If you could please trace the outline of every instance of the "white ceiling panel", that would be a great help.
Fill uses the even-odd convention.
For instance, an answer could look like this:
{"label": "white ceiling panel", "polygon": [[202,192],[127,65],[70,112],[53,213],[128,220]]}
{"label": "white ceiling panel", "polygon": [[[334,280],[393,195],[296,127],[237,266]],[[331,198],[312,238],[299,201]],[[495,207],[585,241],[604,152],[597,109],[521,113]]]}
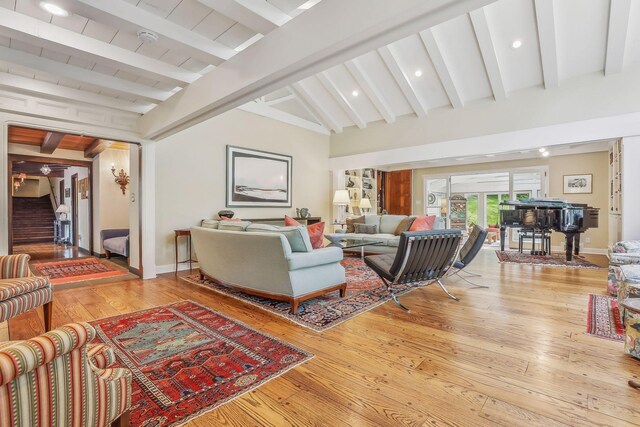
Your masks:
{"label": "white ceiling panel", "polygon": [[636,1],[631,1],[631,6],[629,16],[629,24],[624,55],[624,66],[640,63],[640,2]]}
{"label": "white ceiling panel", "polygon": [[71,57],[67,63],[74,66],[81,68],[87,69],[91,69],[94,67],[95,63],[94,61],[78,57]]}
{"label": "white ceiling panel", "polygon": [[325,110],[328,115],[342,127],[354,126],[355,124],[338,104],[333,99],[316,77],[311,77],[301,81],[308,92]]}
{"label": "white ceiling panel", "polygon": [[193,58],[190,58],[184,62],[180,67],[190,71],[198,73],[202,72],[208,65],[198,60]]}
{"label": "white ceiling panel", "polygon": [[189,29],[193,29],[195,27],[212,12],[211,9],[196,0],[183,0],[171,13],[166,19],[169,21]]}
{"label": "white ceiling panel", "polygon": [[[399,65],[422,97],[426,100],[429,109],[449,105],[449,100],[430,59],[418,35],[413,35],[392,44],[398,55],[398,61]],[[422,71],[422,75],[418,77],[414,74],[418,71]]]}
{"label": "white ceiling panel", "polygon": [[42,48],[37,46],[32,45],[15,39],[11,39],[10,46],[12,49],[16,49],[25,52],[35,55],[39,56],[42,51]]}
{"label": "white ceiling panel", "polygon": [[277,104],[272,107],[304,119],[314,123],[319,123],[297,100],[293,99]]}
{"label": "white ceiling panel", "polygon": [[379,90],[395,115],[403,115],[413,113],[410,105],[395,82],[391,74],[377,52],[371,52],[357,58],[357,60],[374,84]]}
{"label": "white ceiling panel", "polygon": [[484,63],[476,40],[474,31],[469,16],[465,14],[459,17],[439,25],[433,29],[434,35],[440,47],[442,55],[449,68],[450,74],[463,102],[476,100],[492,96],[492,90],[485,69]]}
{"label": "white ceiling panel", "polygon": [[605,58],[610,0],[563,0],[554,2],[557,41],[558,63],[559,80],[603,70]]}
{"label": "white ceiling panel", "polygon": [[108,25],[97,22],[93,20],[88,20],[87,24],[84,29],[83,35],[108,43],[110,43],[113,39],[119,30]]}
{"label": "white ceiling panel", "polygon": [[70,60],[70,56],[66,54],[57,52],[49,49],[45,49],[43,48],[41,52],[41,56],[45,58],[51,59],[59,62],[66,63]]}
{"label": "white ceiling panel", "polygon": [[234,25],[236,22],[214,11],[212,11],[198,24],[192,29],[197,33],[214,40]]}
{"label": "white ceiling panel", "polygon": [[9,8],[18,12],[32,17],[46,22],[50,22],[52,18],[52,15],[40,8],[37,1],[23,0],[16,0],[15,7],[16,8],[10,7]]}
{"label": "white ceiling panel", "polygon": [[[344,65],[340,65],[326,71],[330,77],[336,88],[347,100],[355,109],[360,116],[367,122],[371,122],[383,119],[365,93],[348,71]],[[358,92],[356,96],[352,95],[354,91]]]}
{"label": "white ceiling panel", "polygon": [[140,45],[136,51],[138,53],[151,58],[156,59],[160,59],[163,55],[167,53],[169,49],[160,45],[156,43],[147,43],[145,42]]}
{"label": "white ceiling panel", "polygon": [[176,7],[180,2],[182,0],[141,0],[137,5],[138,7],[147,11],[155,14],[164,18],[168,16]]}
{"label": "white ceiling panel", "polygon": [[254,36],[256,32],[239,23],[237,23],[230,28],[218,37],[216,40],[217,41],[232,49],[237,47]]}
{"label": "white ceiling panel", "polygon": [[[496,41],[495,48],[506,91],[510,92],[543,84],[543,77],[540,59],[540,51],[537,33],[535,10],[533,0],[513,0],[496,2],[486,7],[487,20],[491,29],[492,38]],[[512,48],[512,43],[517,40],[522,41],[522,46],[517,49]]]}
{"label": "white ceiling panel", "polygon": [[18,65],[13,64],[9,64],[8,69],[8,73],[12,74],[33,79],[35,75],[34,71],[28,68]]}
{"label": "white ceiling panel", "polygon": [[268,0],[266,1],[279,9],[286,14],[290,14],[300,6],[306,2],[306,0]]}
{"label": "white ceiling panel", "polygon": [[122,48],[133,51],[137,51],[137,49],[144,43],[136,36],[138,35],[128,31],[119,30],[111,42],[111,44],[115,45]]}
{"label": "white ceiling panel", "polygon": [[88,19],[80,15],[76,14],[73,14],[67,17],[63,17],[53,16],[51,22],[51,23],[55,25],[78,33],[82,33],[84,29],[88,22]]}

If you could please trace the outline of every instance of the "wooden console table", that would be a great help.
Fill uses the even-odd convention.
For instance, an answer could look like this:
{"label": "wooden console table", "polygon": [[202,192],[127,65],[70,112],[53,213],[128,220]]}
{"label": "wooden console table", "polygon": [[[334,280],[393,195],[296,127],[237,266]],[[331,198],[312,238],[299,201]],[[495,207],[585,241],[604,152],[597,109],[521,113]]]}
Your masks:
{"label": "wooden console table", "polygon": [[[191,229],[178,229],[174,230],[175,236],[174,235],[175,247],[175,274],[177,274],[179,264],[185,263],[189,262],[189,270],[192,271],[192,263],[193,261],[192,256],[191,233]],[[179,253],[178,238],[181,236],[186,236],[187,240],[188,250],[188,259],[183,261],[179,261]]]}

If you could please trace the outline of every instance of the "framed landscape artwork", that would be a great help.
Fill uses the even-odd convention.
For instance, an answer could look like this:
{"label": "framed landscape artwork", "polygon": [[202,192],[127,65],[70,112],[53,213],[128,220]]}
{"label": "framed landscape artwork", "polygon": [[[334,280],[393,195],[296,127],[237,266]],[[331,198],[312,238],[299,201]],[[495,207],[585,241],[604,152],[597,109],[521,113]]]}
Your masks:
{"label": "framed landscape artwork", "polygon": [[88,197],[88,178],[84,178],[80,180],[79,181],[79,192],[82,200],[83,199],[87,199]]}
{"label": "framed landscape artwork", "polygon": [[278,154],[227,145],[226,186],[226,207],[292,207],[292,156]]}
{"label": "framed landscape artwork", "polygon": [[564,175],[563,192],[565,194],[588,194],[592,193],[592,174],[584,174],[582,175]]}

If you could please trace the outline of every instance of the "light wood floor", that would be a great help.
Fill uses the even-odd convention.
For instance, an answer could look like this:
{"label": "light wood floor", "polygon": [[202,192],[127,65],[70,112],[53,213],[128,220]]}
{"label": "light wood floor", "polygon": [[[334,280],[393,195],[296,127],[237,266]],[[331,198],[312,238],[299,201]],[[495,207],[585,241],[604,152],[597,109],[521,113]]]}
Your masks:
{"label": "light wood floor", "polygon": [[31,255],[31,261],[42,260],[64,259],[75,258],[83,256],[90,256],[88,255],[84,255],[79,251],[77,246],[73,246],[69,245],[65,246],[52,243],[29,243],[27,244],[17,244],[13,246],[13,253],[18,254],[25,253]]}
{"label": "light wood floor", "polygon": [[[450,290],[462,298],[459,303],[449,299],[434,285],[414,291],[400,299],[413,310],[409,315],[390,302],[323,333],[316,333],[242,303],[165,275],[150,281],[137,280],[55,292],[54,325],[111,316],[184,299],[197,301],[315,354],[313,359],[249,393],[191,422],[189,426],[250,426],[323,425],[330,426],[407,425],[420,426],[453,425],[468,426],[501,425],[545,426],[568,425],[626,426],[640,424],[640,393],[627,386],[627,381],[640,375],[640,362],[623,354],[622,344],[585,335],[588,293],[605,293],[607,271],[498,264],[494,251],[483,251],[472,267],[484,276],[477,282],[489,285],[491,289],[471,289],[450,280]],[[13,319],[10,324],[13,339],[32,337],[42,331],[40,310]],[[606,257],[590,258],[606,266]]]}

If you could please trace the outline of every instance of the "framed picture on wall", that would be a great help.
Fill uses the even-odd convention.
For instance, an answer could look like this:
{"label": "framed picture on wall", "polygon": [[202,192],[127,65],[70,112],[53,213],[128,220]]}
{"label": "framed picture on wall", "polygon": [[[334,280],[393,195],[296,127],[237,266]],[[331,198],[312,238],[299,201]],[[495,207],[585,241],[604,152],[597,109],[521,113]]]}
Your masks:
{"label": "framed picture on wall", "polygon": [[71,195],[70,188],[65,188],[64,193],[64,197],[67,198],[71,197]]}
{"label": "framed picture on wall", "polygon": [[584,174],[580,175],[563,175],[563,194],[592,194],[592,174]]}
{"label": "framed picture on wall", "polygon": [[287,155],[272,153],[227,145],[226,168],[226,207],[292,207],[292,157]]}
{"label": "framed picture on wall", "polygon": [[80,180],[79,179],[79,184],[78,186],[81,199],[87,199],[88,197],[88,178],[84,178]]}

